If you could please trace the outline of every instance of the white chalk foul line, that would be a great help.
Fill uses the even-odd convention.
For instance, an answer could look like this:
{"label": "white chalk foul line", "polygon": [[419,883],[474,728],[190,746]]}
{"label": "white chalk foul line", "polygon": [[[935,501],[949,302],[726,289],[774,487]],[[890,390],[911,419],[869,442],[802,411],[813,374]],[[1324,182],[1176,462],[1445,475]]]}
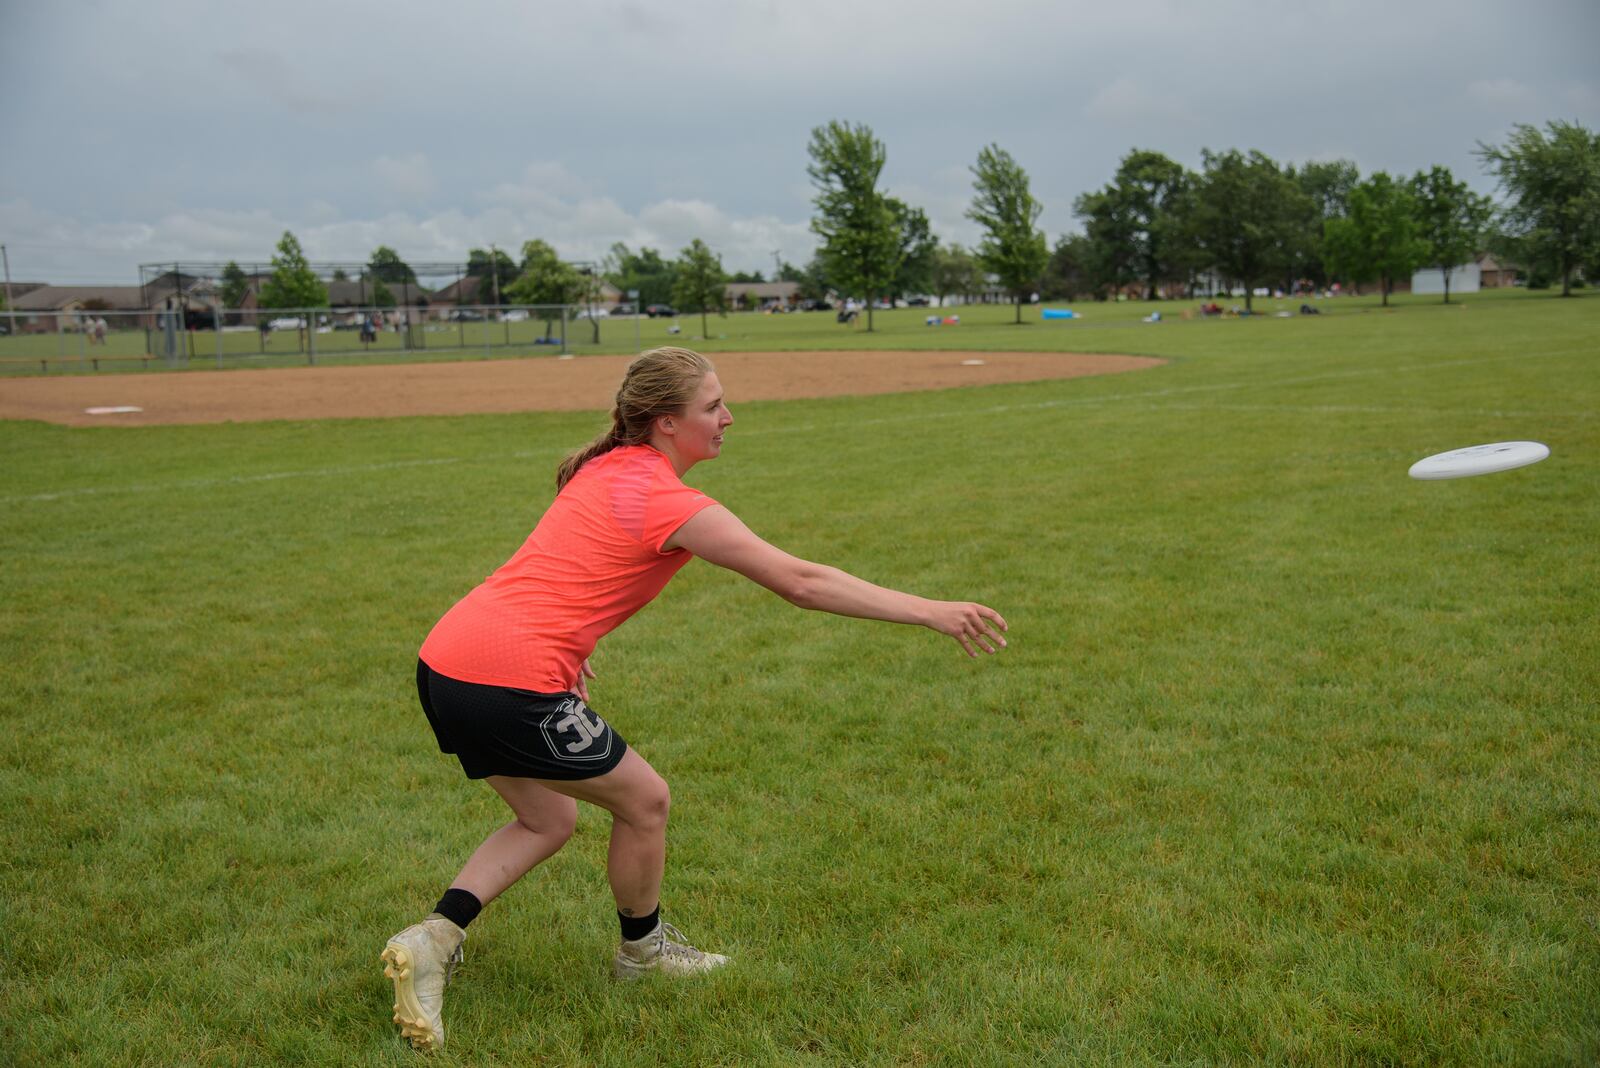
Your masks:
{"label": "white chalk foul line", "polygon": [[51,501],[79,497],[110,494],[131,494],[201,489],[293,479],[336,476],[365,473],[383,470],[461,463],[462,457],[441,457],[277,472],[201,479],[191,479],[165,483],[81,487],[48,493],[0,498],[3,504]]}

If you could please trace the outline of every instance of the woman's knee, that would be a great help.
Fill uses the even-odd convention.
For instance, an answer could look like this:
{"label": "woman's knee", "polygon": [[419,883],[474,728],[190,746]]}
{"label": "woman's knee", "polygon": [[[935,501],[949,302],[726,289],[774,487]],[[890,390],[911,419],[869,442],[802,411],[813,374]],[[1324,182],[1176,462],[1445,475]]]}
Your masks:
{"label": "woman's knee", "polygon": [[650,775],[638,784],[625,803],[614,814],[638,830],[652,832],[663,830],[667,824],[671,803],[670,790],[666,781],[652,771]]}
{"label": "woman's knee", "polygon": [[544,806],[538,811],[533,813],[517,812],[518,823],[527,830],[537,835],[554,839],[563,844],[575,833],[577,822],[577,805],[569,798],[560,798],[561,803]]}

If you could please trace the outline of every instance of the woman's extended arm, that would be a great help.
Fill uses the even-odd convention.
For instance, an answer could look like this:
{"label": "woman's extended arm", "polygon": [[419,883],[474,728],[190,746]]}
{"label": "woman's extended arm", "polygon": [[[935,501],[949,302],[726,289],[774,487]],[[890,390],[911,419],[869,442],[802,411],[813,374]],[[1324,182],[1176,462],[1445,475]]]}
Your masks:
{"label": "woman's extended arm", "polygon": [[1000,633],[1008,628],[1003,618],[992,609],[972,602],[935,601],[872,584],[839,569],[800,559],[765,542],[723,506],[708,506],[685,522],[664,544],[663,549],[684,548],[710,562],[742,574],[799,607],[848,616],[925,626],[953,637],[971,657],[980,649],[991,654],[1007,644]]}

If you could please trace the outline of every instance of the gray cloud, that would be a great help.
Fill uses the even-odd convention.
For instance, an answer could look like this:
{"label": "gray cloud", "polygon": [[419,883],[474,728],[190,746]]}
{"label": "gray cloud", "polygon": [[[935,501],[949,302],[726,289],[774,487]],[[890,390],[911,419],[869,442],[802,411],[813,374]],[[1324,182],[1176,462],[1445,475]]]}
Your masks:
{"label": "gray cloud", "polygon": [[[140,258],[233,256],[264,260],[285,227],[321,256],[358,259],[383,242],[414,258],[452,259],[491,242],[510,249],[537,235],[572,257],[593,258],[617,240],[675,251],[697,235],[719,249],[730,269],[770,269],[772,249],[799,261],[812,249],[806,146],[811,128],[832,118],[868,123],[889,149],[885,180],[895,194],[924,208],[941,237],[971,243],[969,167],[983,145],[997,141],[1028,168],[1051,237],[1073,228],[1073,198],[1106,182],[1127,150],[1150,147],[1197,167],[1202,148],[1257,148],[1283,161],[1350,157],[1364,170],[1408,172],[1440,162],[1487,192],[1474,145],[1504,139],[1512,123],[1565,118],[1600,127],[1600,81],[1592,57],[1600,10],[1591,0],[1549,1],[1515,9],[1487,0],[1339,0],[1266,9],[1238,0],[1125,6],[1033,0],[761,3],[685,0],[669,8],[628,0],[557,6],[465,0],[425,18],[374,0],[334,5],[282,0],[270,12],[191,0],[154,0],[139,6],[22,5],[0,43],[0,86],[7,157],[0,171],[0,231],[19,274],[128,279]],[[197,71],[185,55],[213,56]]]}

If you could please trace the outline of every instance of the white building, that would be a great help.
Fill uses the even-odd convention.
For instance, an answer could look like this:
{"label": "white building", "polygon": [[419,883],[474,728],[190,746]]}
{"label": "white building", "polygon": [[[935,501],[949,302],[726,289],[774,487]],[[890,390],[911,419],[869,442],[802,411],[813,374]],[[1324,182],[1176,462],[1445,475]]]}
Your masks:
{"label": "white building", "polygon": [[[1479,263],[1473,262],[1453,267],[1449,273],[1449,290],[1452,294],[1479,292],[1481,284],[1481,268]],[[1411,290],[1412,294],[1433,295],[1444,294],[1444,274],[1438,267],[1420,269],[1414,273],[1411,280]]]}

